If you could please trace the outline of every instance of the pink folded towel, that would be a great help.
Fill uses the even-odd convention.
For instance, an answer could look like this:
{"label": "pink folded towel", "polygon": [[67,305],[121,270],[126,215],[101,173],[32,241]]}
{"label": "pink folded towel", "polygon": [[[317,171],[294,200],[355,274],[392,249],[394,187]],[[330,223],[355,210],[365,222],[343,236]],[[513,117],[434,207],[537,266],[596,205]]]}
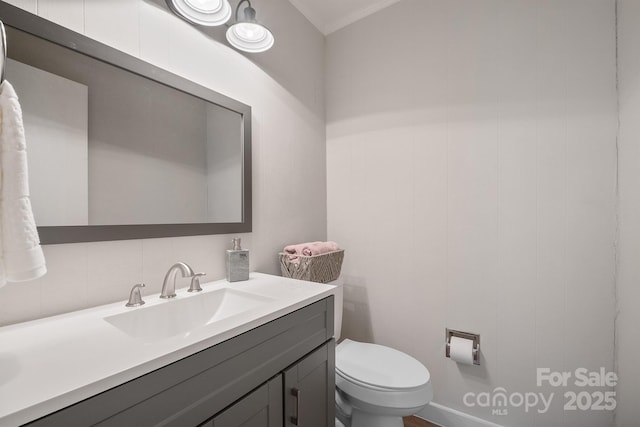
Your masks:
{"label": "pink folded towel", "polygon": [[339,246],[335,242],[331,241],[325,242],[318,241],[316,242],[311,242],[292,245],[289,245],[284,248],[284,252],[293,255],[298,255],[309,256],[318,255],[339,250]]}

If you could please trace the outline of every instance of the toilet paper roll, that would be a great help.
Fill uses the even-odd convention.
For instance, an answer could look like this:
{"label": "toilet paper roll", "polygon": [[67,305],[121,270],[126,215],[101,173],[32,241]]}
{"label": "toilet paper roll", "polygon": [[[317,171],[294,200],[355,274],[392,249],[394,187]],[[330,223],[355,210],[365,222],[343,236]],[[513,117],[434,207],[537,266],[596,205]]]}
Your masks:
{"label": "toilet paper roll", "polygon": [[473,365],[473,340],[468,339],[455,336],[452,336],[450,342],[450,356],[451,360],[462,364]]}

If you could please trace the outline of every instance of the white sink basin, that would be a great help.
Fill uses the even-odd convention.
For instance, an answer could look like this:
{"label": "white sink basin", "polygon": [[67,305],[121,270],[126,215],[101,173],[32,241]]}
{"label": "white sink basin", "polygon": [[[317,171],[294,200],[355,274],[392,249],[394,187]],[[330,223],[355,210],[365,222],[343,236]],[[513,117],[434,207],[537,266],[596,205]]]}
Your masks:
{"label": "white sink basin", "polygon": [[141,307],[125,308],[126,300],[20,324],[0,327],[0,426],[14,426],[27,424],[36,419],[76,403],[230,339],[336,293],[334,287],[314,282],[306,282],[253,272],[247,281],[230,283],[222,280],[202,284],[203,291],[192,295],[180,289],[177,297],[169,300],[160,299],[159,294],[145,295],[146,304]]}
{"label": "white sink basin", "polygon": [[153,306],[133,308],[129,311],[103,318],[109,323],[129,336],[146,341],[154,341],[177,336],[187,336],[199,328],[244,312],[254,309],[272,301],[271,298],[227,288],[217,290],[189,296],[183,299],[179,299],[163,301]]}

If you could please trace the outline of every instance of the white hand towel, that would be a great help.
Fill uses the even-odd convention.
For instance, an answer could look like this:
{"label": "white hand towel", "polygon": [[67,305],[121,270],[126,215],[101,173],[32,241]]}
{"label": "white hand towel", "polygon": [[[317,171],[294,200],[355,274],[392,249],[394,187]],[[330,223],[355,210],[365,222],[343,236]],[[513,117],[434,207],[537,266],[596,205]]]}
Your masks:
{"label": "white hand towel", "polygon": [[0,86],[0,244],[0,287],[8,281],[15,282],[37,279],[46,273],[46,266],[29,198],[28,173],[25,136],[21,109],[18,98],[12,85],[6,79]]}

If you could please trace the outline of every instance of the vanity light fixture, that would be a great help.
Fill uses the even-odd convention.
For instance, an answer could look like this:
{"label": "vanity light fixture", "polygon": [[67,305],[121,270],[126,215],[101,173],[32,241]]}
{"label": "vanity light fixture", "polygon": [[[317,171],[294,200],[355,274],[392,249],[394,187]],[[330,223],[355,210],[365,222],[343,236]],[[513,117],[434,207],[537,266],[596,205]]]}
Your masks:
{"label": "vanity light fixture", "polygon": [[167,4],[172,11],[189,22],[205,26],[217,26],[225,24],[231,16],[232,8],[228,0],[166,0]]}
{"label": "vanity light fixture", "polygon": [[[241,0],[238,4],[235,11],[235,24],[229,27],[226,33],[227,40],[231,45],[240,50],[252,53],[263,52],[271,48],[274,43],[274,37],[270,30],[255,20],[256,10],[251,6],[250,0]],[[244,9],[244,18],[239,21],[238,16],[240,7],[245,1],[248,5]]]}

